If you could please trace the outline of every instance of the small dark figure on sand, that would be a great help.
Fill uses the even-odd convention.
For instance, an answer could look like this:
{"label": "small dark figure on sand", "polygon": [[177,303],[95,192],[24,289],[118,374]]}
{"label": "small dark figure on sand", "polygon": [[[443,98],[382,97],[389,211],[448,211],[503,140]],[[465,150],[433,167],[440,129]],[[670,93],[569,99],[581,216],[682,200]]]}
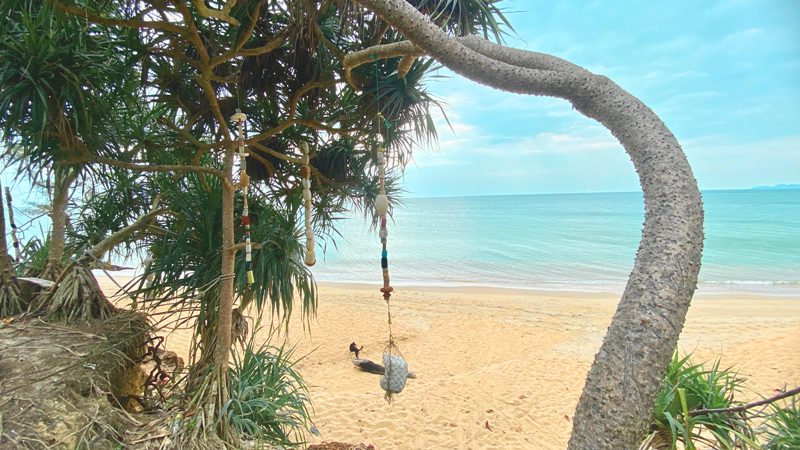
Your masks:
{"label": "small dark figure on sand", "polygon": [[349,347],[350,351],[355,353],[355,358],[358,359],[359,357],[359,353],[363,348],[363,344],[359,349],[357,346],[355,342],[352,342]]}

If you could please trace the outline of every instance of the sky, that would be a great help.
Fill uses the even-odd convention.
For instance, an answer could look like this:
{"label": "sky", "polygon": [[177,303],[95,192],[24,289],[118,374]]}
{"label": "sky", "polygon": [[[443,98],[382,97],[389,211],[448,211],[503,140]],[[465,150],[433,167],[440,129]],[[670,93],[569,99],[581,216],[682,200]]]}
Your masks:
{"label": "sky", "polygon": [[[609,78],[653,109],[676,136],[687,155],[701,189],[743,189],[766,185],[800,183],[800,0],[753,1],[558,1],[504,0],[500,3],[517,34],[505,38],[508,46],[556,55]],[[415,164],[406,168],[405,185],[409,197],[628,191],[639,190],[638,179],[628,156],[606,128],[576,112],[565,100],[506,93],[482,86],[443,69],[428,85],[429,92],[450,104],[445,111],[453,129],[437,114],[439,147],[415,152]]]}

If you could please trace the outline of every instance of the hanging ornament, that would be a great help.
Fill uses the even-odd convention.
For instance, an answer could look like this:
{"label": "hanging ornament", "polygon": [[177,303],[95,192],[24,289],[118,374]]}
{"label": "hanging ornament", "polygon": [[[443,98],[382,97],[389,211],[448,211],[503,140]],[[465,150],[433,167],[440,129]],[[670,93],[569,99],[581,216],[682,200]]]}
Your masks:
{"label": "hanging ornament", "polygon": [[303,154],[301,169],[301,181],[303,189],[302,192],[304,200],[305,212],[305,227],[306,245],[305,262],[308,267],[315,265],[316,259],[314,248],[315,244],[314,239],[314,234],[311,222],[311,209],[312,205],[311,200],[310,182],[309,149],[308,144],[304,141],[300,143],[300,147]]}
{"label": "hanging ornament", "polygon": [[240,169],[240,178],[239,185],[242,189],[243,195],[243,200],[242,223],[245,227],[245,265],[248,286],[254,283],[254,277],[252,267],[252,254],[250,224],[248,205],[248,195],[249,177],[246,173],[246,158],[250,154],[245,152],[244,135],[244,121],[248,118],[238,107],[235,114],[231,118],[231,122],[238,122],[239,138],[239,143],[237,155],[239,159]]}
{"label": "hanging ornament", "polygon": [[[388,240],[387,217],[389,202],[385,190],[385,175],[386,155],[385,148],[379,145],[377,151],[378,173],[380,191],[375,200],[375,208],[380,221],[379,234],[382,248],[381,259],[381,266],[383,274],[383,286],[380,290],[387,305],[387,310],[389,334],[389,342],[383,352],[384,375],[380,381],[381,388],[386,392],[385,399],[391,404],[394,395],[399,393],[404,389],[408,374],[408,365],[399,349],[394,342],[392,331],[392,320],[390,300],[393,289],[390,283],[388,263],[387,238]],[[375,75],[376,85],[376,98],[378,131],[380,135],[382,125],[388,129],[391,125],[381,112],[380,103],[379,77],[377,63],[377,55],[372,55],[376,65]]]}

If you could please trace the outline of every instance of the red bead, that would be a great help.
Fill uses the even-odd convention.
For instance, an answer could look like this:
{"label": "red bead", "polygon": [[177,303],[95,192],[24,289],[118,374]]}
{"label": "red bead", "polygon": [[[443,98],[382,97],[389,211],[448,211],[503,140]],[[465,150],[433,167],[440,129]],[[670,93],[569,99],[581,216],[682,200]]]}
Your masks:
{"label": "red bead", "polygon": [[302,178],[310,178],[310,170],[309,166],[305,165],[303,165],[302,164],[300,173]]}
{"label": "red bead", "polygon": [[242,224],[244,225],[248,225],[250,224],[250,220],[249,216],[243,216],[242,219]]}
{"label": "red bead", "polygon": [[390,286],[386,286],[380,289],[380,291],[384,293],[384,294],[389,293],[393,291],[393,288]]}
{"label": "red bead", "polygon": [[386,218],[382,218],[381,221],[381,227],[385,228],[387,223]]}

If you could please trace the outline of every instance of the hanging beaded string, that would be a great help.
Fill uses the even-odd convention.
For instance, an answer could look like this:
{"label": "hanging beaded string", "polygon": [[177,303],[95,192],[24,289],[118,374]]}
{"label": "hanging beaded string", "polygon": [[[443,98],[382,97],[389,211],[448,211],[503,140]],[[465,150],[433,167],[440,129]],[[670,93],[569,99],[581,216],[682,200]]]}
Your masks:
{"label": "hanging beaded string", "polygon": [[[384,374],[380,382],[380,386],[386,393],[385,398],[390,404],[393,400],[393,396],[401,392],[405,386],[408,372],[408,365],[399,349],[394,342],[392,331],[392,318],[390,300],[393,289],[390,283],[388,264],[387,239],[388,235],[387,224],[387,216],[389,204],[385,189],[385,174],[386,154],[384,146],[379,145],[377,150],[378,172],[380,191],[375,200],[375,206],[380,222],[379,234],[381,241],[382,248],[381,265],[384,283],[380,290],[386,302],[389,334],[389,342],[383,352]],[[372,56],[375,62],[376,99],[378,126],[378,133],[382,138],[381,126],[385,125],[387,132],[391,125],[381,112],[380,103],[379,77],[377,55]],[[388,140],[388,136],[383,141]]]}
{"label": "hanging beaded string", "polygon": [[231,117],[231,121],[238,122],[239,138],[239,146],[236,154],[239,158],[240,168],[240,177],[239,186],[241,186],[243,194],[243,200],[242,223],[245,227],[245,261],[247,284],[250,285],[254,283],[254,277],[252,267],[252,254],[251,241],[250,222],[248,206],[248,194],[249,178],[246,172],[246,157],[250,155],[245,151],[244,138],[244,122],[247,117],[238,107],[235,114]]}
{"label": "hanging beaded string", "polygon": [[303,194],[305,210],[305,224],[306,246],[305,262],[308,267],[315,265],[316,261],[314,246],[314,232],[311,223],[311,209],[312,205],[311,201],[310,180],[309,151],[309,145],[304,141],[300,143],[300,147],[303,154],[301,169],[301,181],[303,189]]}
{"label": "hanging beaded string", "polygon": [[5,187],[5,192],[6,200],[8,208],[8,214],[11,230],[11,234],[13,246],[15,250],[16,262],[19,262],[21,257],[20,250],[20,244],[17,235],[17,227],[14,220],[12,202],[12,198],[11,193],[9,187]]}
{"label": "hanging beaded string", "polygon": [[[387,308],[393,289],[390,284],[388,265],[387,238],[388,237],[387,222],[387,215],[389,203],[385,190],[385,148],[379,145],[377,152],[378,172],[380,187],[380,191],[375,200],[376,211],[380,220],[379,236],[381,241],[382,246],[381,269],[382,267],[384,286],[380,289],[387,304]],[[380,108],[380,100],[378,65],[377,55],[370,56],[375,62],[376,98],[376,103],[378,123],[378,133],[382,138],[381,129],[381,124],[384,123],[388,129],[390,125],[383,115]],[[392,341],[391,330],[391,313],[389,313],[390,342]]]}

